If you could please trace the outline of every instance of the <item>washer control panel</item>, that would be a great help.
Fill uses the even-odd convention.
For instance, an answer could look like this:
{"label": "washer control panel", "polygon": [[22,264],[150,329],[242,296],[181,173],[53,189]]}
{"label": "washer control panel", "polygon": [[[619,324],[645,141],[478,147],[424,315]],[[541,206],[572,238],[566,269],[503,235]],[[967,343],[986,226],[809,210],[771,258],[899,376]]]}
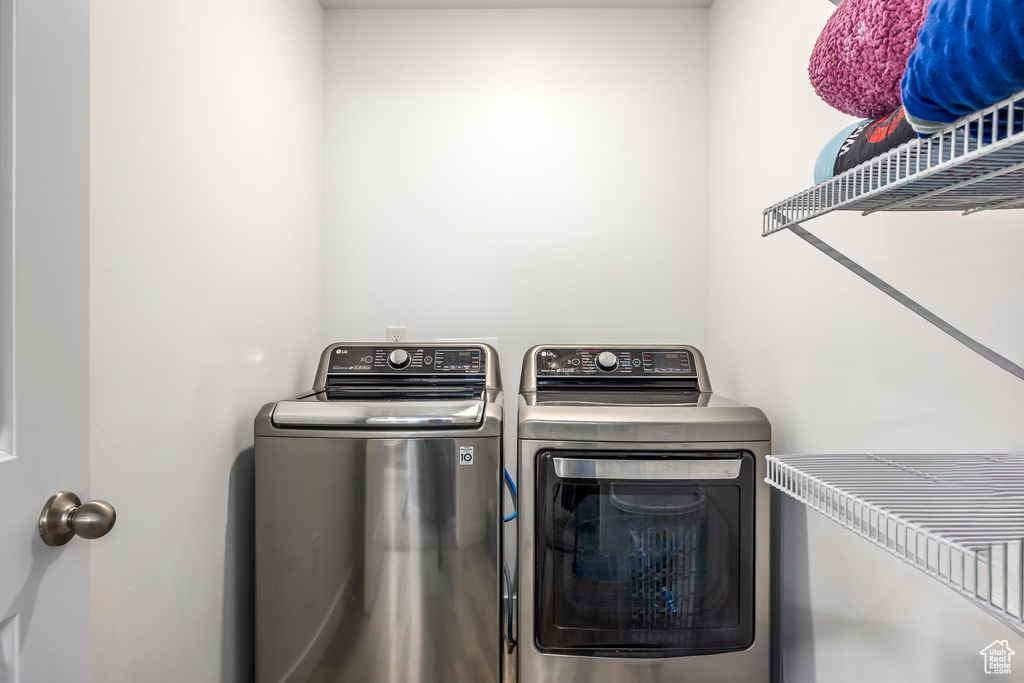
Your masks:
{"label": "washer control panel", "polygon": [[696,363],[691,352],[685,349],[636,349],[613,347],[609,348],[540,348],[536,354],[536,376],[541,377],[642,377],[649,378],[657,376],[674,377],[697,377]]}
{"label": "washer control panel", "polygon": [[484,348],[472,347],[455,348],[442,346],[407,345],[402,347],[384,346],[352,345],[335,347],[331,352],[327,371],[328,375],[348,374],[473,375],[484,375],[486,368]]}

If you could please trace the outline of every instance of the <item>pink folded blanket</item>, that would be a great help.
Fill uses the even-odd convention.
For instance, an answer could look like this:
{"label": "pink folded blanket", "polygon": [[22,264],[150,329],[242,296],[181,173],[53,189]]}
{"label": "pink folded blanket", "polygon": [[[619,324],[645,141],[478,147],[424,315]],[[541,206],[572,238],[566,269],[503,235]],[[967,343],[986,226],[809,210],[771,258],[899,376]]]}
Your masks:
{"label": "pink folded blanket", "polygon": [[910,55],[916,44],[918,32],[924,20],[928,0],[843,0],[827,22],[814,47],[809,66],[810,80],[816,91],[825,102],[842,112],[862,118],[877,118],[890,113],[901,105],[900,83]]}

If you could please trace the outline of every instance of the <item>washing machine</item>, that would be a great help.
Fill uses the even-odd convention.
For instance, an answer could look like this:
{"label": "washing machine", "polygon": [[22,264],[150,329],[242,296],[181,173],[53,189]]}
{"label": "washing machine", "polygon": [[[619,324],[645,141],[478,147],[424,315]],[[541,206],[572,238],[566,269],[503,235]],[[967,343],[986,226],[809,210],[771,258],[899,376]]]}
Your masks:
{"label": "washing machine", "polygon": [[494,349],[484,344],[393,345],[337,343],[323,350],[311,392],[264,406],[255,419],[255,526],[256,682],[262,683],[498,683],[500,679],[502,577],[499,563],[503,412],[498,358]]}
{"label": "washing machine", "polygon": [[533,347],[525,356],[519,397],[518,664],[520,681],[534,683],[584,682],[591,683],[758,683],[771,681],[771,623],[769,489],[764,482],[772,428],[762,411],[713,394],[703,355],[691,346],[583,346],[549,345]]}

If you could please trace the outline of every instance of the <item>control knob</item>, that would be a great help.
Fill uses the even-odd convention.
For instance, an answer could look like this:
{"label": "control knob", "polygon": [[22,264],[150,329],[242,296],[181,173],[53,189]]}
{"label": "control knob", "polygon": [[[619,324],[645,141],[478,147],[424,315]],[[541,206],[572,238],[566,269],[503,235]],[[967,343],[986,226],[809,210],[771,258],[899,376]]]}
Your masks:
{"label": "control knob", "polygon": [[610,372],[618,368],[618,357],[612,352],[605,351],[599,354],[596,359],[596,364],[601,370]]}
{"label": "control knob", "polygon": [[404,349],[394,349],[388,357],[388,365],[393,368],[398,369],[406,367],[410,361],[410,356]]}

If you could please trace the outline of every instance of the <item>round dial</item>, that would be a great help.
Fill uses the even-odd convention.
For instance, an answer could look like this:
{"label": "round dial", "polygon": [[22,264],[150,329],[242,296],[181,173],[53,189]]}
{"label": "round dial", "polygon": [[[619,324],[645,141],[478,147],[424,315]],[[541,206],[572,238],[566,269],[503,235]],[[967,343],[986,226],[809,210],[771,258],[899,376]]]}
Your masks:
{"label": "round dial", "polygon": [[409,354],[404,349],[394,349],[388,357],[388,363],[392,368],[399,369],[403,368],[409,364],[410,360]]}
{"label": "round dial", "polygon": [[596,359],[596,363],[599,368],[604,371],[614,371],[618,366],[618,358],[614,353],[606,351],[599,354]]}

